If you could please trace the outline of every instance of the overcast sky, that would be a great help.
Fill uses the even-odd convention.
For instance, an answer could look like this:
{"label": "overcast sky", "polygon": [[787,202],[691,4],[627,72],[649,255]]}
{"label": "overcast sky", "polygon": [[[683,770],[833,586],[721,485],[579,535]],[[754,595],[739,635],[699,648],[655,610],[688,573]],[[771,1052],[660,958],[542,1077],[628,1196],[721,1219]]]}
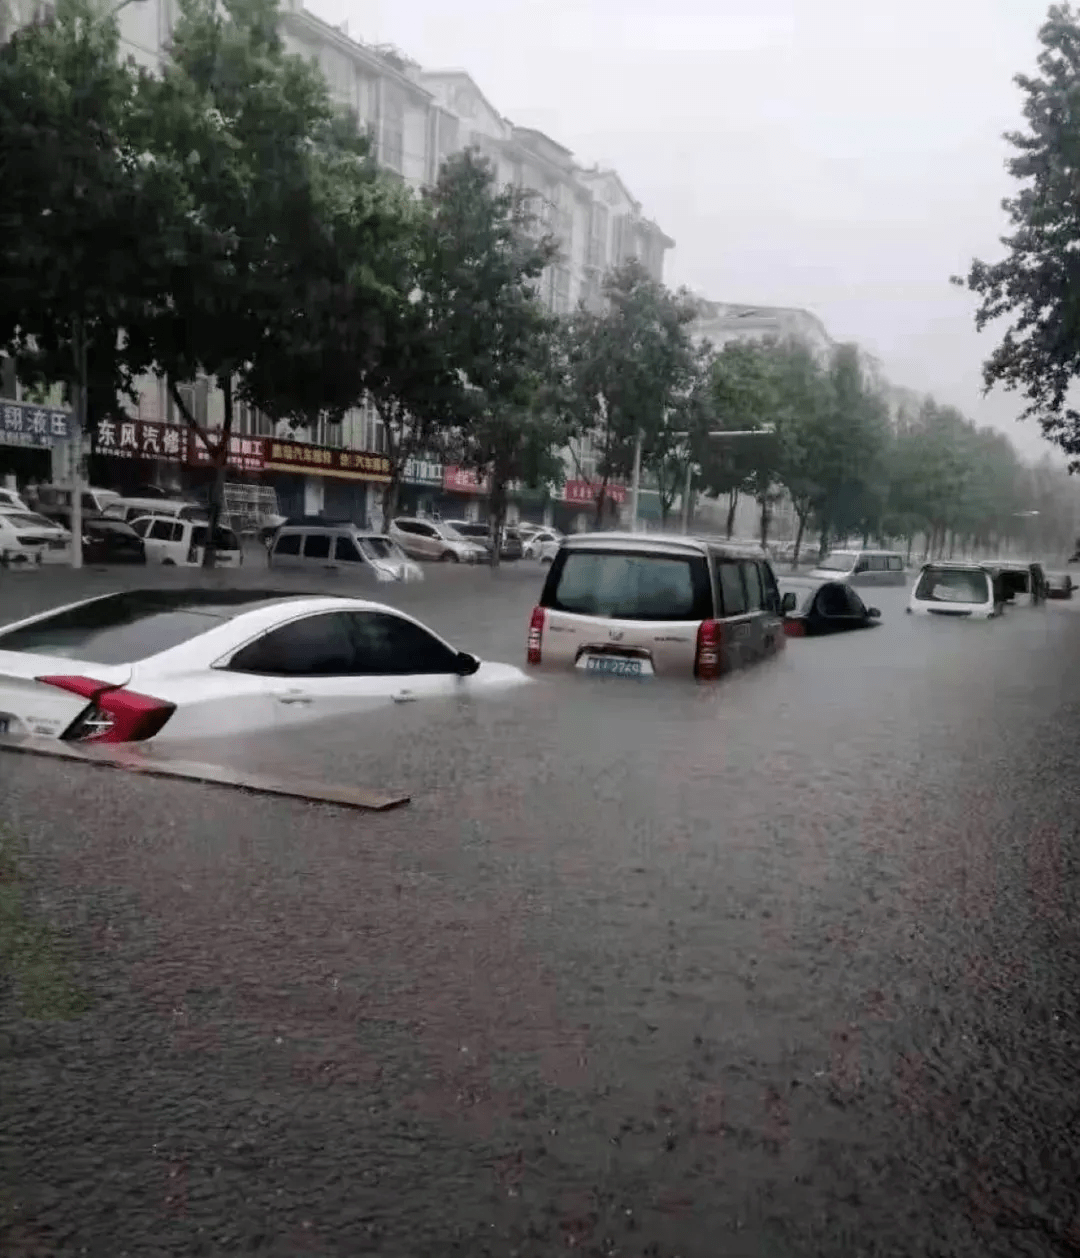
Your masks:
{"label": "overcast sky", "polygon": [[307,0],[311,8],[365,42],[392,42],[427,68],[466,68],[498,110],[521,125],[538,127],[575,152],[579,161],[614,165],[648,214],[676,241],[664,277],[716,300],[804,307],[819,316],[836,339],[855,339],[881,358],[889,379],[957,405],[974,420],[1004,429],[1028,458],[1048,450],[1034,426],[1014,423],[1020,404],[1013,395],[981,397],[980,364],[993,345],[993,334],[973,331],[973,297],[947,283],[975,255],[994,260],[1006,225],[999,201],[1011,192],[1002,131],[1021,125],[1021,97],[1012,75],[1033,69],[1048,0]]}

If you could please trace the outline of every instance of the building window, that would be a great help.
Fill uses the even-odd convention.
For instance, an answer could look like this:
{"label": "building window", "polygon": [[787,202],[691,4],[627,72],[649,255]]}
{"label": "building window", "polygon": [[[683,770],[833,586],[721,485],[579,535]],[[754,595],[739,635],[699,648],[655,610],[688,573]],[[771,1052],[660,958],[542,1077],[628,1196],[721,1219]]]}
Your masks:
{"label": "building window", "polygon": [[387,90],[384,103],[384,114],[381,127],[380,162],[388,168],[399,173],[404,173],[404,142],[405,116],[404,101],[394,92]]}
{"label": "building window", "polygon": [[[190,417],[199,425],[205,427],[208,422],[209,400],[209,378],[200,376],[196,381],[178,384],[176,388]],[[167,401],[167,421],[171,423],[185,423],[188,419],[177,407],[170,388]]]}
{"label": "building window", "polygon": [[553,282],[553,309],[555,314],[567,314],[570,309],[570,272],[565,268],[555,268]]}

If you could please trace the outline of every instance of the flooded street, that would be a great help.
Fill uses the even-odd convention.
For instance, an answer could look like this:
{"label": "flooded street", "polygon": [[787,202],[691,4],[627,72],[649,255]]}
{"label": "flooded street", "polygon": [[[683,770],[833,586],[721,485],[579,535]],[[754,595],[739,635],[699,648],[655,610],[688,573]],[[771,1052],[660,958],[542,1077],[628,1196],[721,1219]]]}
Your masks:
{"label": "flooded street", "polygon": [[[0,1161],[11,1254],[534,1256],[568,1252],[639,1257],[1080,1254],[1080,970],[1077,836],[1080,797],[1080,601],[1011,609],[1001,622],[961,623],[905,616],[906,590],[866,592],[883,614],[879,628],[789,643],[777,659],[709,686],[546,675],[494,702],[398,706],[365,718],[198,749],[198,759],[412,793],[408,809],[369,815],[6,755],[0,758],[3,818],[25,843],[36,896],[76,947],[91,1009],[75,1022],[29,1022],[0,1000]],[[520,665],[540,577],[521,571],[439,573],[395,600],[464,649]],[[4,605],[3,620],[61,599],[34,575]]]}

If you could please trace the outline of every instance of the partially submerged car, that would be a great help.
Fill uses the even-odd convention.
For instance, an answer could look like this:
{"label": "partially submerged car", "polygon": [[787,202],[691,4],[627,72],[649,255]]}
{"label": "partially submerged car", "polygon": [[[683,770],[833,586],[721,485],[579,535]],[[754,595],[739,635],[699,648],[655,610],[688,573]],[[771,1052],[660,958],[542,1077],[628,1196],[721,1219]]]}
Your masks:
{"label": "partially submerged car", "polygon": [[1071,599],[1075,587],[1070,574],[1063,572],[1046,573],[1046,598],[1056,600]]}
{"label": "partially submerged car", "polygon": [[789,637],[815,636],[870,627],[880,624],[881,612],[875,607],[868,607],[855,590],[844,582],[824,581],[808,577],[781,577],[779,582],[781,595],[785,634]]}
{"label": "partially submerged car", "polygon": [[1046,600],[1046,576],[1041,564],[1036,562],[1006,561],[995,561],[987,565],[998,581],[1006,602],[1015,603],[1018,597],[1031,606],[1037,606]]}
{"label": "partially submerged car", "polygon": [[996,574],[983,564],[945,561],[923,563],[911,592],[906,612],[911,614],[949,616],[957,618],[991,619],[1002,615],[1005,600],[1004,593]]}

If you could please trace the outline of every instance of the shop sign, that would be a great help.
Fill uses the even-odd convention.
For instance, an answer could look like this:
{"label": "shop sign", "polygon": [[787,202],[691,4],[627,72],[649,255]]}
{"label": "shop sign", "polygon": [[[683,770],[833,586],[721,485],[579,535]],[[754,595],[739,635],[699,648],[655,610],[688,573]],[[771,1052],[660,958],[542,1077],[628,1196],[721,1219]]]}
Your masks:
{"label": "shop sign", "polygon": [[130,459],[183,462],[186,454],[187,436],[184,427],[152,421],[104,418],[96,422],[92,434],[92,448],[95,453]]}
{"label": "shop sign", "polygon": [[[262,438],[230,435],[226,466],[242,471],[262,471],[265,465],[265,451],[266,441]],[[213,458],[201,437],[196,432],[191,432],[189,461],[191,465],[206,467],[213,465]],[[220,440],[220,435],[211,431],[208,435],[215,446]]]}
{"label": "shop sign", "polygon": [[444,476],[443,467],[440,462],[416,458],[410,458],[406,463],[403,477],[405,484],[442,487]]}
{"label": "shop sign", "polygon": [[448,491],[462,493],[485,494],[490,490],[490,478],[485,476],[482,482],[476,472],[471,469],[454,466],[448,466],[444,469],[443,486]]}
{"label": "shop sign", "polygon": [[309,444],[274,440],[265,442],[268,448],[265,468],[314,475],[388,483],[391,479],[389,459],[385,456],[366,452],[323,447]]}
{"label": "shop sign", "polygon": [[[564,499],[567,503],[576,504],[595,504],[600,492],[601,484],[579,480],[570,480],[565,483],[564,490]],[[609,482],[605,490],[605,499],[620,504],[624,503],[626,499],[626,486],[617,483]]]}
{"label": "shop sign", "polygon": [[49,448],[58,442],[67,441],[72,433],[71,417],[69,411],[5,399],[0,402],[0,445],[40,448]]}

